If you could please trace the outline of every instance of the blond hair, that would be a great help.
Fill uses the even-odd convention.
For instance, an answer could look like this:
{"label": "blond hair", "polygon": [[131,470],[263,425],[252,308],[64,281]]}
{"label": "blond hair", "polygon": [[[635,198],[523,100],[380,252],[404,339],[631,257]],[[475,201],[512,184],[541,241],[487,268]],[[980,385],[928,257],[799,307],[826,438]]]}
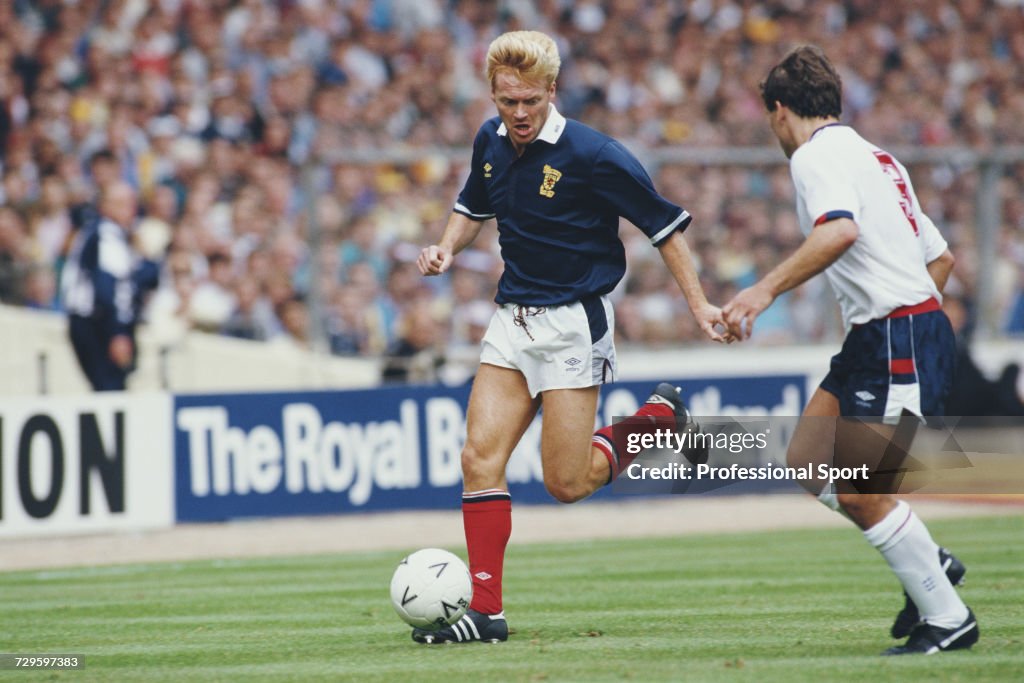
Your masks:
{"label": "blond hair", "polygon": [[538,31],[514,31],[502,34],[491,43],[487,52],[486,69],[486,76],[493,89],[495,77],[501,72],[510,72],[524,82],[542,83],[548,88],[554,83],[558,75],[561,63],[557,46],[551,37]]}

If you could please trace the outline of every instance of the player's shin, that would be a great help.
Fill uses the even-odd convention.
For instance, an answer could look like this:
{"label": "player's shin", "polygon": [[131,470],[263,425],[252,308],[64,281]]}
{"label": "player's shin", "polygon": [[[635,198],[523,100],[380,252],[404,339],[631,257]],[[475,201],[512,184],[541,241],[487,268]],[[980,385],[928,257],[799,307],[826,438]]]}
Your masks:
{"label": "player's shin", "polygon": [[472,609],[485,614],[496,614],[502,611],[502,578],[504,554],[511,532],[511,505],[510,494],[502,489],[488,489],[479,491],[463,493],[462,509],[470,572],[473,583]]}
{"label": "player's shin", "polygon": [[610,483],[633,462],[643,449],[632,446],[628,443],[630,433],[641,433],[660,428],[673,431],[680,427],[681,421],[689,424],[690,419],[678,389],[667,383],[658,384],[652,395],[637,411],[634,415],[615,425],[609,425],[596,431],[591,442],[607,459],[610,470],[607,483]]}
{"label": "player's shin", "polygon": [[957,593],[939,562],[939,550],[925,526],[905,501],[899,501],[894,509],[882,520],[864,532],[865,538],[879,550],[919,610],[922,619],[932,625],[944,628],[954,628],[963,623],[968,614],[967,608]]}

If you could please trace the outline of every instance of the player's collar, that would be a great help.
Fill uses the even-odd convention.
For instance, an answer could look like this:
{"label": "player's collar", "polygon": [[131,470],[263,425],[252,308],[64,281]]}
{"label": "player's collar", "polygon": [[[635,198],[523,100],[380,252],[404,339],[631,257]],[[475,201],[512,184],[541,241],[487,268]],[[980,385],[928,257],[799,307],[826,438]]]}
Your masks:
{"label": "player's collar", "polygon": [[840,122],[836,121],[821,126],[814,130],[808,140],[813,139],[817,134],[826,129],[832,127],[841,126],[845,125]]}
{"label": "player's collar", "polygon": [[[560,114],[554,104],[550,102],[548,116],[541,130],[536,139],[545,141],[551,144],[557,143],[566,126],[566,118]],[[503,122],[496,131],[499,136],[507,136],[507,129]]]}
{"label": "player's collar", "polygon": [[553,145],[558,141],[566,126],[566,121],[565,117],[559,113],[553,103],[549,105],[549,115],[537,138]]}

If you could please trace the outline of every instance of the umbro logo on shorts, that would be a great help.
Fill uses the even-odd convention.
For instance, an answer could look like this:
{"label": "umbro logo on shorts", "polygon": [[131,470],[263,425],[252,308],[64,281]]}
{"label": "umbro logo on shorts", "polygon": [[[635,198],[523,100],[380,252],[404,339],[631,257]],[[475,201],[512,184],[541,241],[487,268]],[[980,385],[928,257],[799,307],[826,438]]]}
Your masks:
{"label": "umbro logo on shorts", "polygon": [[875,400],[876,397],[871,393],[865,390],[855,392],[855,396],[863,401],[870,401]]}
{"label": "umbro logo on shorts", "polygon": [[564,361],[565,364],[571,366],[569,367],[574,367],[578,365],[583,362],[581,360],[575,357],[572,357]]}
{"label": "umbro logo on shorts", "polygon": [[474,575],[474,576],[482,581],[490,580],[492,577],[489,573],[481,571]]}

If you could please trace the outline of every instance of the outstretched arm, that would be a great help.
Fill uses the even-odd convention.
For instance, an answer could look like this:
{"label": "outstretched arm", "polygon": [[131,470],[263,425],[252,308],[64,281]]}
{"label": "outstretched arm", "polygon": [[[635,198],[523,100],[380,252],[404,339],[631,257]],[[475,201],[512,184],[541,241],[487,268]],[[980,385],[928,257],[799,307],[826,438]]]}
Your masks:
{"label": "outstretched arm", "polygon": [[712,340],[727,343],[733,341],[732,335],[724,335],[715,330],[715,326],[724,323],[720,309],[708,302],[699,280],[690,250],[682,232],[677,231],[658,246],[659,252],[683,293],[692,312],[703,332]]}
{"label": "outstretched arm", "polygon": [[859,231],[855,222],[847,218],[839,218],[817,225],[801,246],[789,257],[752,286],[741,291],[722,309],[725,321],[732,333],[742,340],[750,337],[755,319],[781,294],[796,287],[824,270],[838,259],[857,239]]}
{"label": "outstretched arm", "polygon": [[461,251],[474,241],[483,225],[483,221],[476,221],[460,213],[453,212],[450,217],[441,239],[438,244],[424,248],[417,260],[417,265],[422,275],[427,276],[439,275],[447,271],[451,265],[454,255]]}

